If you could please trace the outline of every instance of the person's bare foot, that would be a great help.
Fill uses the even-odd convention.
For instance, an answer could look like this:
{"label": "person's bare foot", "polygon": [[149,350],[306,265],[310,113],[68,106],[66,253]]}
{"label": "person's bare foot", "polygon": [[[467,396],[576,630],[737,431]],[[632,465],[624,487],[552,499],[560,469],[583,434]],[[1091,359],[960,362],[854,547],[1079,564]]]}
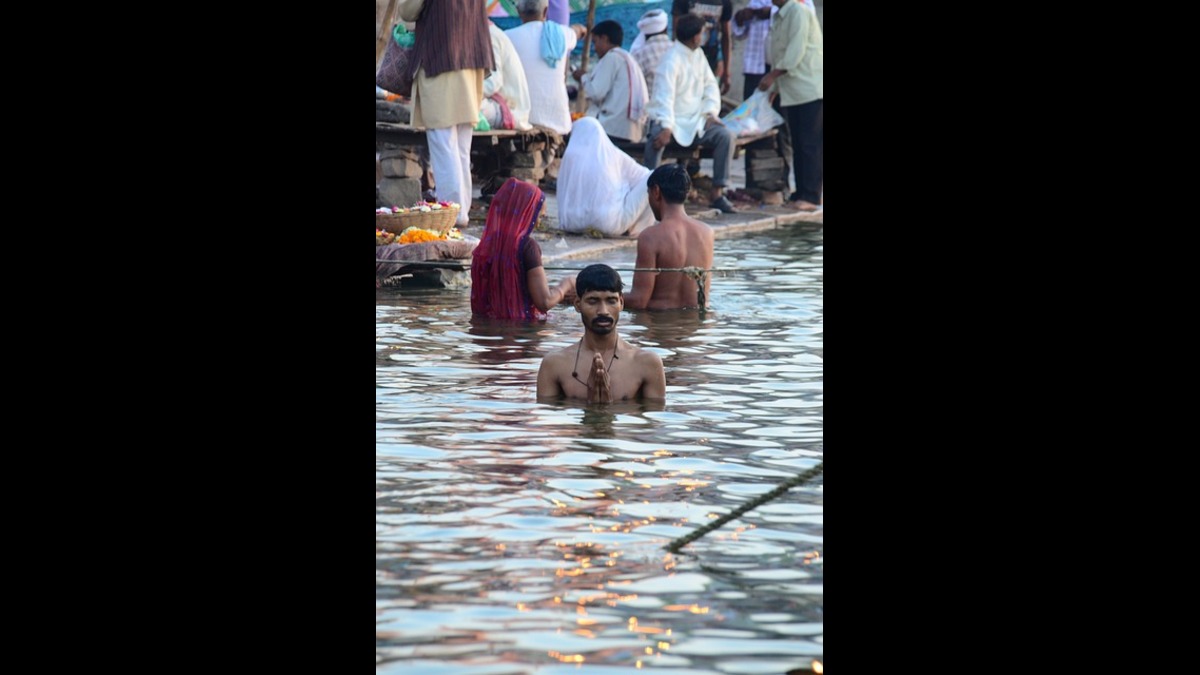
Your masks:
{"label": "person's bare foot", "polygon": [[819,210],[821,207],[815,204],[813,204],[804,200],[788,201],[785,207],[789,209],[804,212],[813,212]]}

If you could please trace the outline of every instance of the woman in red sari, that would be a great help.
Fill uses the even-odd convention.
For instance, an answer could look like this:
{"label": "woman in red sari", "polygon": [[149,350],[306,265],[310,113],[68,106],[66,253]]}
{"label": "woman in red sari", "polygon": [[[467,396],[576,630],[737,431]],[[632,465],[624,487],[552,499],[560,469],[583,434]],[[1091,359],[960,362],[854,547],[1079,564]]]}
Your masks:
{"label": "woman in red sari", "polygon": [[540,245],[530,236],[543,212],[546,197],[538,187],[511,177],[495,195],[490,205],[482,238],[472,254],[471,275],[472,279],[471,302],[473,316],[496,319],[545,320],[547,311],[561,302],[574,299],[574,278],[563,278],[555,288],[550,288],[542,265]]}

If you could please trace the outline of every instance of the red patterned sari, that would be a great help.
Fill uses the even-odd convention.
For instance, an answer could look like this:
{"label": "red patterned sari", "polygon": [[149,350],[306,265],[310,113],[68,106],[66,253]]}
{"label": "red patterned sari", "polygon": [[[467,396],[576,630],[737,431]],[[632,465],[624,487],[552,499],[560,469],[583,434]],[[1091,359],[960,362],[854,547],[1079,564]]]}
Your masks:
{"label": "red patterned sari", "polygon": [[516,178],[510,178],[495,195],[490,205],[482,238],[472,254],[471,275],[471,304],[473,315],[496,319],[544,320],[547,316],[534,306],[528,288],[525,265],[523,259],[524,247],[540,216],[545,203],[545,196],[539,188]]}

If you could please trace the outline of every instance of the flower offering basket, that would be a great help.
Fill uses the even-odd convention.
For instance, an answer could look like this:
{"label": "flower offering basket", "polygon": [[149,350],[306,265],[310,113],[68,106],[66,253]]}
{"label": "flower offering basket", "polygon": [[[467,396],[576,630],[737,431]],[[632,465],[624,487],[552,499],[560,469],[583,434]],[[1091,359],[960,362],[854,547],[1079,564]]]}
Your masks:
{"label": "flower offering basket", "polygon": [[406,228],[415,227],[435,232],[443,235],[455,225],[460,208],[459,205],[434,209],[428,211],[414,210],[403,213],[383,214],[376,213],[376,228],[400,235]]}

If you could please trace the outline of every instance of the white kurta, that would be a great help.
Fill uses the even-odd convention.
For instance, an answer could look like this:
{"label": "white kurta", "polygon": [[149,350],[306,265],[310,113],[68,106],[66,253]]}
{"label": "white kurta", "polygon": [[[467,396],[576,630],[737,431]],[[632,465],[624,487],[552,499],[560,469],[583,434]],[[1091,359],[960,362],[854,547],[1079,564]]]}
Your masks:
{"label": "white kurta", "polygon": [[483,96],[489,97],[498,91],[504,99],[513,115],[515,128],[525,130],[531,128],[529,120],[531,106],[529,90],[519,56],[505,32],[489,20],[489,31],[491,39],[494,61],[497,68],[484,81]]}
{"label": "white kurta", "polygon": [[649,121],[656,121],[664,128],[672,128],[674,140],[682,146],[690,146],[698,135],[703,135],[707,113],[719,118],[721,102],[718,83],[709,66],[704,53],[701,49],[692,50],[676,40],[656,69],[652,99],[647,111]]}
{"label": "white kurta", "polygon": [[554,23],[564,34],[566,52],[552,69],[541,56],[542,21],[532,21],[506,31],[523,67],[531,103],[529,122],[534,125],[546,127],[562,135],[568,134],[571,129],[569,101],[566,89],[566,71],[571,52],[578,42],[574,30]]}
{"label": "white kurta", "polygon": [[481,69],[446,71],[433,78],[427,77],[422,66],[414,78],[411,122],[413,126],[433,129],[454,127],[459,124],[470,124],[477,124],[485,72]]}
{"label": "white kurta", "polygon": [[[648,98],[645,81],[639,65],[620,47],[609,50],[597,63],[594,69],[583,76],[582,83],[589,104],[587,115],[596,118],[609,136],[637,142],[644,138],[643,124],[645,119],[644,107]],[[636,98],[641,104],[640,109],[631,99]],[[631,120],[631,114],[637,118]]]}

